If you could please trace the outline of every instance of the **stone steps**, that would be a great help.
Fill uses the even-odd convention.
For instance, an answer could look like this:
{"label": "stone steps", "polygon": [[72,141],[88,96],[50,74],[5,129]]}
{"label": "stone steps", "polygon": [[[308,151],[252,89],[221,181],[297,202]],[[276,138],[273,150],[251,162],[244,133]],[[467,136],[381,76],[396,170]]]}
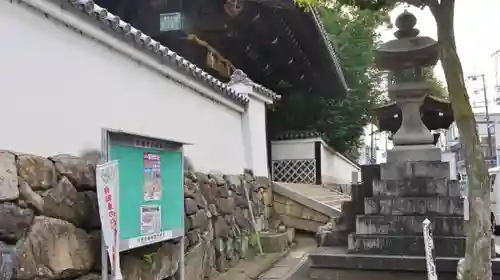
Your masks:
{"label": "stone steps", "polygon": [[[377,255],[400,255],[421,256],[425,256],[425,248],[423,236],[408,236],[386,235],[370,235],[353,233],[348,236],[348,253],[376,254]],[[457,257],[465,255],[466,240],[465,237],[444,237],[434,236],[435,254],[436,256],[445,257]]]}
{"label": "stone steps", "polygon": [[343,201],[349,201],[350,197],[340,193],[331,191],[330,190],[319,185],[307,184],[300,184],[277,182],[273,182],[273,191],[306,207],[330,217],[340,216],[341,212],[341,206]]}
{"label": "stone steps", "polygon": [[365,198],[365,202],[364,213],[370,215],[430,215],[463,216],[463,198],[459,197],[448,197],[444,196],[426,197],[403,197],[376,196]]}
{"label": "stone steps", "polygon": [[406,163],[394,162],[383,163],[380,165],[381,173],[380,180],[399,180],[420,178],[441,179],[450,179],[450,167],[448,162],[440,162],[432,161],[428,162],[424,161],[418,162],[404,162]]}
{"label": "stone steps", "polygon": [[[427,272],[425,256],[378,255],[370,254],[349,254],[346,248],[342,247],[319,247],[309,253],[309,258],[311,262],[311,268],[323,269],[321,273],[326,273],[326,275],[333,275],[338,273],[339,269],[347,269],[352,271],[367,270],[373,273],[379,270],[389,273],[397,271],[415,271]],[[456,275],[456,269],[458,260],[464,256],[458,257],[436,257],[436,267],[438,272],[448,272]],[[500,274],[500,258],[494,258],[492,261],[492,270],[494,274]],[[367,279],[378,279],[375,277],[371,277]],[[428,279],[425,275],[422,279]],[[353,277],[347,279],[358,279]]]}
{"label": "stone steps", "polygon": [[460,196],[460,191],[459,182],[455,180],[449,180],[445,178],[436,179],[430,178],[414,178],[416,179],[394,180],[373,180],[373,196],[398,196],[402,197],[421,196],[445,196],[456,197]]}
{"label": "stone steps", "polygon": [[[394,235],[412,235],[421,236],[423,233],[422,223],[427,217],[425,216],[395,216],[373,215],[358,215],[356,218],[356,234],[363,234]],[[432,224],[432,229],[434,236],[447,236],[464,237],[464,224],[463,217],[458,217],[430,216],[429,219]]]}

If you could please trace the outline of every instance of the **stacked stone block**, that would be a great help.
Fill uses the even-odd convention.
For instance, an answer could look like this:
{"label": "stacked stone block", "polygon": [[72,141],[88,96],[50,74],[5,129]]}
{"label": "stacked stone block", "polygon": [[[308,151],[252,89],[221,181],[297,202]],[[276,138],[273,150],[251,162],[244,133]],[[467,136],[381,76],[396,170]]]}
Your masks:
{"label": "stacked stone block", "polygon": [[329,220],[328,216],[303,205],[289,198],[275,193],[273,196],[273,209],[276,215],[276,221],[287,226],[288,227],[310,232],[317,232],[318,228],[326,224]]}
{"label": "stacked stone block", "polygon": [[329,222],[326,225],[319,227],[316,236],[318,246],[322,247],[343,246],[348,246],[348,234],[356,231],[356,216],[364,214],[365,198],[373,196],[373,182],[376,182],[380,180],[380,165],[363,165],[361,168],[362,184],[351,184],[351,200],[342,203],[341,214],[337,217],[331,217]]}
{"label": "stacked stone block", "polygon": [[425,256],[422,226],[422,221],[427,218],[431,221],[435,243],[435,252],[437,257],[463,257],[465,250],[465,245],[463,211],[464,207],[457,181],[450,180],[449,163],[444,162],[418,161],[414,162],[393,162],[381,164],[381,173],[380,180],[375,180],[372,185],[373,196],[364,198],[364,214],[356,216],[356,231],[350,234],[348,240],[348,253],[356,253],[394,255]]}
{"label": "stacked stone block", "polygon": [[[84,159],[69,155],[57,155],[49,158],[0,150],[0,239],[0,280],[61,279],[96,280],[101,278],[101,228],[97,200],[95,176],[95,166]],[[223,272],[254,252],[254,231],[245,191],[245,187],[256,218],[263,225],[267,224],[269,210],[266,202],[273,201],[269,179],[245,175],[223,175],[219,173],[204,174],[188,171],[185,175],[185,225],[186,267],[185,274],[185,280],[213,279],[219,272]],[[164,242],[121,253],[122,269],[125,279],[175,279],[179,270],[180,242]],[[99,152],[95,152],[95,158],[99,158]]]}
{"label": "stacked stone block", "polygon": [[[240,176],[227,176],[217,173],[206,174],[198,173],[188,173],[185,184],[185,206],[186,246],[187,250],[199,244],[201,239],[206,244],[207,250],[205,254],[208,260],[204,265],[204,277],[208,279],[215,269],[220,272],[224,272],[236,264],[239,260],[247,257],[249,245],[252,237],[253,229],[252,221],[249,209],[249,205]],[[249,201],[258,214],[259,209],[258,204],[263,202],[254,200]],[[256,196],[254,191],[249,189],[249,196]],[[263,185],[267,189],[269,184]]]}

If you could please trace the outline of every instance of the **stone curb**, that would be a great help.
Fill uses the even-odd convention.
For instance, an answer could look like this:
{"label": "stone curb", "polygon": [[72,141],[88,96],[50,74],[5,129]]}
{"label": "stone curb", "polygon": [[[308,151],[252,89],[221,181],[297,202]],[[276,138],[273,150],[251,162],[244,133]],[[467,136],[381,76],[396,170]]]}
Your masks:
{"label": "stone curb", "polygon": [[252,275],[247,275],[247,279],[253,280],[257,279],[263,274],[268,271],[278,262],[286,257],[295,246],[294,242],[288,249],[281,253],[272,260],[266,265],[256,269]]}
{"label": "stone curb", "polygon": [[[245,269],[239,270],[237,266],[231,268],[226,272],[218,275],[214,280],[256,280],[262,275],[269,270],[278,262],[288,255],[293,247],[291,247],[283,252],[279,253],[275,253],[265,254],[261,256],[256,256],[255,259],[247,262],[255,264],[251,265],[244,265]],[[260,264],[258,258],[266,258],[266,255],[271,255],[266,261],[260,260]]]}
{"label": "stone curb", "polygon": [[306,264],[309,258],[309,253],[305,253],[303,257],[281,278],[284,279],[291,279],[296,272],[304,265]]}

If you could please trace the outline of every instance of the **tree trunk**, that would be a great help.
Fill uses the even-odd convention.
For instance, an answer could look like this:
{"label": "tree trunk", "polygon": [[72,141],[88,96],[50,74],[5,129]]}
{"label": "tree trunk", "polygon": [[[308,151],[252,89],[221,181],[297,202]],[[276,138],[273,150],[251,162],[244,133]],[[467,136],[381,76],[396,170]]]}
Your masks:
{"label": "tree trunk", "polygon": [[442,65],[445,75],[451,102],[460,136],[460,142],[463,148],[464,152],[468,181],[469,201],[471,202],[470,219],[467,228],[467,242],[463,280],[488,280],[492,278],[491,267],[491,250],[492,232],[490,216],[490,190],[488,173],[477,132],[476,123],[466,90],[461,62],[457,52],[454,34],[454,0],[441,0],[441,4],[432,11],[436,20],[438,28],[438,40],[440,44],[440,52]]}

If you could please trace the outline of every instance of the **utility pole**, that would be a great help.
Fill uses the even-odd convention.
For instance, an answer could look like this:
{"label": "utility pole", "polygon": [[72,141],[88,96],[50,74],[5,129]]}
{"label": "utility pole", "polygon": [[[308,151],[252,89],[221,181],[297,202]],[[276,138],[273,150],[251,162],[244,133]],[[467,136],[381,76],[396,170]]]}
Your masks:
{"label": "utility pole", "polygon": [[488,147],[488,158],[490,161],[493,157],[493,148],[492,137],[490,129],[490,123],[489,106],[489,102],[487,94],[487,90],[486,83],[485,74],[482,74],[478,75],[472,75],[468,77],[470,79],[474,81],[476,81],[479,76],[481,78],[483,95],[485,106],[485,119],[487,127]]}
{"label": "utility pole", "polygon": [[489,155],[489,159],[491,160],[493,156],[493,152],[492,137],[490,127],[489,105],[486,86],[485,75],[481,74],[483,92],[485,104],[485,118],[487,125],[487,135],[488,139]]}
{"label": "utility pole", "polygon": [[498,93],[500,93],[500,50],[496,50],[491,56],[492,60],[493,58],[495,73],[495,88],[497,96],[496,97],[496,101],[497,103],[499,101],[498,97]]}

